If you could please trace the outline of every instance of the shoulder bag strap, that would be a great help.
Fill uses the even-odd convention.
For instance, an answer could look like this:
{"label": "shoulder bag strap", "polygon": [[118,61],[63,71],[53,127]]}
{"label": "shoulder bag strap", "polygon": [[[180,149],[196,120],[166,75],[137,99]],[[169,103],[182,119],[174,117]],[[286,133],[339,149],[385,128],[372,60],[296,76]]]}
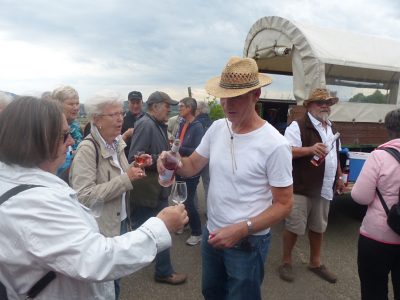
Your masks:
{"label": "shoulder bag strap", "polygon": [[400,152],[397,150],[396,149],[387,147],[388,148],[380,148],[380,150],[383,150],[389,153],[400,163]]}
{"label": "shoulder bag strap", "polygon": [[380,200],[385,211],[387,215],[389,214],[389,210],[387,205],[383,198],[383,197],[380,192],[378,188],[376,188],[376,192]]}
{"label": "shoulder bag strap", "polygon": [[96,156],[96,169],[97,169],[99,161],[99,154],[98,149],[99,145],[98,144],[93,138],[87,137],[86,136],[85,140],[91,141],[93,144],[95,148]]}
{"label": "shoulder bag strap", "polygon": [[[34,299],[51,281],[55,279],[56,275],[55,271],[50,271],[44,275],[36,284],[34,284],[32,288],[28,291],[27,296],[25,299]],[[29,189],[37,187],[41,187],[41,185],[37,185],[21,184],[7,191],[7,192],[0,196],[0,205],[2,204],[10,198],[14,196],[19,193]]]}
{"label": "shoulder bag strap", "polygon": [[[383,150],[389,153],[390,154],[400,163],[400,152],[394,148],[384,147],[385,148],[381,148],[378,150]],[[378,188],[376,188],[376,192],[384,208],[387,215],[389,214],[389,210],[387,205],[382,196]],[[399,196],[400,198],[400,195]]]}

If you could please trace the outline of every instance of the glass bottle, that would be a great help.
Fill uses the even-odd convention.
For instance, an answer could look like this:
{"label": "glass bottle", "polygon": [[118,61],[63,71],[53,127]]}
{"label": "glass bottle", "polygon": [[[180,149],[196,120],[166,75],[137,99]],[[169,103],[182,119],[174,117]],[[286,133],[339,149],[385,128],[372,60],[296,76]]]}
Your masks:
{"label": "glass bottle", "polygon": [[181,158],[179,153],[180,141],[179,139],[175,139],[172,146],[171,150],[167,152],[163,160],[163,164],[165,169],[164,174],[159,174],[158,181],[160,185],[164,187],[168,187],[172,185],[174,183],[175,179],[175,172],[180,162]]}
{"label": "glass bottle", "polygon": [[324,155],[320,157],[321,156],[315,155],[313,156],[310,162],[315,166],[317,167],[318,166],[324,161],[328,153],[334,148],[336,140],[339,138],[340,134],[338,131],[333,137],[331,140],[327,141],[324,144],[327,146],[326,151]]}

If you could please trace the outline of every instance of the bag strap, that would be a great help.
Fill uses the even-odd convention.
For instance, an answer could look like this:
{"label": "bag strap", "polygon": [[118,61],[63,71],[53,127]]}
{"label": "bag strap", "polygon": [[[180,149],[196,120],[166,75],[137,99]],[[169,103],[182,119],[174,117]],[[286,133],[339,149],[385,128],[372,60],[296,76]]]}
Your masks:
{"label": "bag strap", "polygon": [[383,197],[380,192],[378,188],[376,188],[376,192],[378,196],[385,211],[388,216],[389,214],[389,209],[386,203],[383,198]]}
{"label": "bag strap", "polygon": [[400,152],[397,150],[393,148],[385,147],[383,148],[379,148],[379,150],[383,150],[389,153],[390,154],[400,163]]}
{"label": "bag strap", "polygon": [[[379,148],[379,150],[383,150],[389,153],[390,154],[400,163],[400,152],[397,150],[393,148],[385,147],[381,148]],[[386,203],[383,198],[383,197],[378,188],[376,188],[376,192],[380,200],[385,211],[388,216],[389,213],[389,209]],[[400,196],[399,194],[399,198],[400,200]]]}
{"label": "bag strap", "polygon": [[[51,281],[55,279],[56,275],[55,271],[50,271],[44,275],[38,282],[34,284],[30,290],[28,291],[27,296],[25,299],[34,299]],[[9,190],[2,195],[0,197],[0,205],[2,204],[9,199],[19,193],[29,189],[37,187],[41,187],[41,185],[40,185],[21,184]]]}
{"label": "bag strap", "polygon": [[31,188],[40,187],[40,185],[33,185],[25,184],[21,184],[9,190],[2,195],[0,197],[0,205],[4,203],[5,201],[19,193],[29,189]]}
{"label": "bag strap", "polygon": [[92,142],[94,146],[96,154],[96,169],[98,168],[99,158],[99,152],[98,148],[99,146],[98,144],[94,139],[90,137],[87,137],[83,140],[87,140]]}

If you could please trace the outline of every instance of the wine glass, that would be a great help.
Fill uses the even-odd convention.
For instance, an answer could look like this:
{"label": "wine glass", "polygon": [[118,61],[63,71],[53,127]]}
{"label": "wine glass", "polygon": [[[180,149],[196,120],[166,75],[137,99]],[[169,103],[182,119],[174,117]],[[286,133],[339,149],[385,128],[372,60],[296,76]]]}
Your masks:
{"label": "wine glass", "polygon": [[187,189],[186,182],[182,181],[176,181],[173,186],[172,188],[171,197],[172,202],[176,203],[174,204],[179,204],[185,202],[185,201],[187,197]]}
{"label": "wine glass", "polygon": [[144,175],[145,175],[145,171],[143,167],[143,166],[146,161],[146,156],[144,156],[145,152],[143,151],[137,151],[134,156],[135,162],[138,167],[142,169]]}

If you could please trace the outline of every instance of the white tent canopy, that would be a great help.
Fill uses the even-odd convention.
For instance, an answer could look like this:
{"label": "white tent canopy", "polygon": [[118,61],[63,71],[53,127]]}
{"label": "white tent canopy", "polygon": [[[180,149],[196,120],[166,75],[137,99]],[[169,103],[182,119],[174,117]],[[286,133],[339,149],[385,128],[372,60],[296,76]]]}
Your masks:
{"label": "white tent canopy", "polygon": [[297,101],[302,101],[307,98],[313,88],[320,87],[330,84],[346,86],[380,88],[387,89],[389,93],[389,102],[392,109],[400,100],[399,82],[400,78],[400,41],[386,39],[337,30],[316,27],[295,22],[276,16],[269,16],[260,19],[252,26],[246,38],[244,50],[244,57],[250,57],[256,60],[261,72],[293,75],[293,92]]}

